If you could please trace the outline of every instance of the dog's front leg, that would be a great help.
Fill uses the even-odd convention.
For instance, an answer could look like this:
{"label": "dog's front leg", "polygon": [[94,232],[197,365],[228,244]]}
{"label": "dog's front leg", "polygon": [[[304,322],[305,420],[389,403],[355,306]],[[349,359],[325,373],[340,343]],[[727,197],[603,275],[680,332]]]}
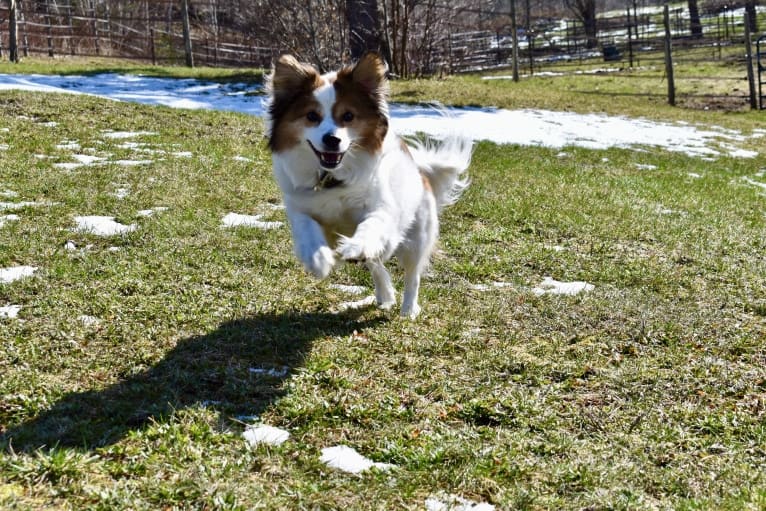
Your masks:
{"label": "dog's front leg", "polygon": [[294,242],[295,253],[306,269],[316,277],[322,279],[328,276],[335,263],[335,255],[327,242],[320,226],[314,219],[303,213],[288,209],[286,211],[291,229]]}
{"label": "dog's front leg", "polygon": [[340,237],[336,251],[342,259],[349,261],[361,261],[381,259],[386,259],[398,244],[398,232],[394,219],[384,211],[375,211],[358,225],[352,237]]}

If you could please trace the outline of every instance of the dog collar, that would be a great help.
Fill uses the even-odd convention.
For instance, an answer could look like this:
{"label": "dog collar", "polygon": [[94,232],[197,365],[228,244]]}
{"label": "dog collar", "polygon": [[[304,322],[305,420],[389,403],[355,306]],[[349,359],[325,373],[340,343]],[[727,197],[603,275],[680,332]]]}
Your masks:
{"label": "dog collar", "polygon": [[330,189],[344,185],[343,181],[336,179],[331,173],[323,171],[313,189],[315,191],[326,189]]}

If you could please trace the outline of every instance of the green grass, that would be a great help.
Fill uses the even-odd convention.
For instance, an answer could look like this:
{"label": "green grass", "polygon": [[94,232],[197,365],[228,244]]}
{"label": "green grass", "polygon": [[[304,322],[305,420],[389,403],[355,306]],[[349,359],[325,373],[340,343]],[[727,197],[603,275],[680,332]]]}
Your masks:
{"label": "green grass", "polygon": [[[0,267],[26,264],[39,267],[36,276],[0,286],[0,305],[21,304],[20,320],[0,319],[0,507],[7,509],[423,509],[427,497],[444,492],[494,504],[500,509],[763,509],[766,505],[766,375],[763,346],[766,330],[765,201],[761,190],[744,182],[766,168],[766,158],[702,160],[660,150],[567,150],[478,144],[471,168],[472,185],[460,202],[444,212],[440,253],[423,285],[423,314],[413,323],[374,308],[336,314],[339,303],[353,298],[305,275],[292,255],[288,230],[222,229],[221,218],[230,211],[264,215],[264,220],[284,220],[266,149],[261,120],[238,114],[174,110],[81,97],[4,92],[0,161],[0,190],[16,191],[15,199],[48,203],[18,211],[20,219],[0,227]],[[585,108],[551,78],[506,85],[464,77],[438,81],[396,82],[394,91],[417,90],[420,97],[450,102],[461,89],[463,102],[534,106]],[[652,112],[654,117],[739,127],[748,133],[762,124],[758,113],[708,113],[658,106],[628,106],[623,113]],[[396,464],[396,470],[350,476],[319,463],[321,448],[345,443],[373,460]],[[127,167],[111,163],[65,171],[52,164],[70,160],[71,151],[55,148],[63,140],[74,140],[109,160],[152,157],[152,165]],[[105,239],[72,231],[74,215],[104,214],[140,226],[133,234]],[[248,447],[240,435],[252,416],[290,431],[291,439],[280,447]],[[594,283],[594,291],[574,297],[536,296],[529,290],[545,277]],[[106,129],[153,131],[139,140],[167,153],[137,153],[102,135]],[[329,282],[372,285],[363,269],[347,264],[333,273]],[[289,367],[286,376],[259,375],[250,368]],[[136,211],[164,205],[169,210],[144,219]],[[474,285],[507,282],[509,286],[480,292]],[[121,186],[131,191],[123,200],[112,195]],[[98,324],[84,324],[81,314],[100,318]],[[172,156],[176,151],[192,151],[191,159]],[[656,170],[640,170],[635,164],[655,164]],[[81,248],[66,251],[68,239]],[[758,138],[742,144],[757,149]]]}

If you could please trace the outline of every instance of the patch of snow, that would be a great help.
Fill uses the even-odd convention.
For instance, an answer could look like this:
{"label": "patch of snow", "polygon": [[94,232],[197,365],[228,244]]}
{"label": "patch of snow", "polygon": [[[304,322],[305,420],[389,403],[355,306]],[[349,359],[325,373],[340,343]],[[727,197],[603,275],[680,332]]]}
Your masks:
{"label": "patch of snow", "polygon": [[470,288],[477,291],[488,291],[494,288],[499,289],[510,287],[513,287],[513,284],[508,282],[494,281],[490,284],[471,284]]}
{"label": "patch of snow", "polygon": [[79,150],[81,149],[81,145],[76,141],[69,140],[65,140],[60,143],[61,144],[56,145],[56,148],[62,150]]}
{"label": "patch of snow", "polygon": [[64,245],[64,249],[68,251],[73,251],[77,250],[77,247],[73,240],[68,240]]}
{"label": "patch of snow", "polygon": [[289,372],[289,366],[282,366],[278,368],[249,368],[249,372],[253,374],[262,375],[266,375],[272,377],[278,377],[278,378],[286,376]]}
{"label": "patch of snow", "polygon": [[263,444],[277,446],[288,440],[289,436],[289,432],[282,429],[267,425],[248,425],[242,435],[248,444],[249,445],[254,447]]}
{"label": "patch of snow", "polygon": [[0,318],[4,318],[13,319],[17,317],[19,313],[23,306],[17,305],[9,305],[7,306],[0,306]]}
{"label": "patch of snow", "polygon": [[690,172],[686,174],[689,176],[689,177],[697,179],[702,177],[702,175],[698,173]]}
{"label": "patch of snow", "polygon": [[77,225],[75,230],[101,236],[110,236],[128,233],[137,229],[136,224],[125,225],[115,221],[114,217],[104,216],[78,216],[74,218]]}
{"label": "patch of snow", "polygon": [[[688,124],[660,122],[599,114],[582,114],[528,109],[515,111],[493,108],[436,108],[410,105],[390,104],[391,128],[401,134],[426,133],[438,139],[458,131],[475,140],[488,140],[500,144],[541,145],[546,147],[561,148],[572,145],[594,149],[656,147],[705,159],[726,155],[742,158],[754,157],[757,152],[740,149],[734,144],[753,137],[734,130],[696,127]],[[91,76],[0,75],[0,90],[15,89],[55,92],[85,93],[113,99],[184,108],[196,108],[235,111],[261,116],[266,114],[264,97],[232,94],[244,88],[242,84],[212,84],[191,79],[170,79],[105,73]],[[120,139],[156,134],[152,132],[106,131],[104,137]]]}
{"label": "patch of snow", "polygon": [[747,177],[742,178],[744,179],[744,180],[747,184],[758,187],[762,189],[766,190],[766,183],[759,182]]}
{"label": "patch of snow", "polygon": [[462,497],[455,495],[441,495],[439,496],[432,496],[425,500],[425,507],[426,511],[495,511],[495,506],[488,503],[471,501]]}
{"label": "patch of snow", "polygon": [[37,271],[36,267],[23,265],[19,266],[4,268],[0,268],[0,283],[10,283],[23,278],[31,276]]}
{"label": "patch of snow", "polygon": [[361,455],[351,447],[340,445],[321,449],[320,461],[328,466],[342,471],[354,474],[359,474],[373,468],[386,471],[396,467],[392,464],[375,462]]}
{"label": "patch of snow", "polygon": [[18,193],[14,191],[6,189],[7,190],[4,190],[0,191],[0,197],[10,198],[14,198],[18,196]]}
{"label": "patch of snow", "polygon": [[47,122],[42,122],[36,123],[42,126],[49,127],[57,127],[58,125],[58,123],[54,121],[45,121]]}
{"label": "patch of snow", "polygon": [[0,215],[0,228],[4,226],[7,222],[14,221],[18,221],[20,217],[18,215],[12,214],[8,214],[10,215]]}
{"label": "patch of snow", "polygon": [[364,294],[367,290],[367,288],[363,286],[354,285],[334,284],[330,284],[329,287],[336,290],[349,294],[354,295],[359,295]]}
{"label": "patch of snow", "polygon": [[98,326],[101,324],[101,320],[96,317],[88,315],[80,315],[77,319],[82,325],[87,327]]}
{"label": "patch of snow", "polygon": [[4,143],[0,143],[0,151],[6,151],[10,149],[10,147],[9,145]]}
{"label": "patch of snow", "polygon": [[17,210],[22,209],[26,207],[39,207],[51,205],[51,203],[46,203],[27,201],[20,202],[0,202],[0,211],[5,210]]}
{"label": "patch of snow", "polygon": [[141,210],[137,211],[137,215],[143,217],[148,217],[152,216],[157,213],[163,212],[168,210],[170,208],[163,206],[157,206],[150,209]]}
{"label": "patch of snow", "polygon": [[119,187],[121,188],[117,188],[113,194],[117,199],[122,200],[126,198],[130,193],[130,192],[129,188],[123,187]]}
{"label": "patch of snow", "polygon": [[154,160],[113,160],[112,163],[123,166],[135,166],[148,165],[154,163]]}
{"label": "patch of snow", "polygon": [[571,282],[561,282],[549,277],[545,277],[542,283],[538,286],[533,288],[532,291],[535,295],[553,294],[560,295],[574,296],[582,292],[587,292],[593,290],[595,286],[586,282],[579,281]]}
{"label": "patch of snow", "polygon": [[180,151],[176,152],[171,153],[174,157],[181,158],[191,158],[194,154],[190,151]]}
{"label": "patch of snow", "polygon": [[642,164],[636,163],[634,166],[640,170],[656,170],[658,167],[656,165],[648,164]]}
{"label": "patch of snow", "polygon": [[144,136],[158,135],[156,132],[146,131],[111,131],[107,130],[102,132],[103,136],[110,139],[123,139],[134,138]]}
{"label": "patch of snow", "polygon": [[243,162],[252,162],[253,160],[249,158],[243,156],[237,155],[232,158],[233,160]]}
{"label": "patch of snow", "polygon": [[358,309],[374,304],[376,300],[374,295],[373,297],[372,295],[356,301],[343,302],[338,305],[338,311],[340,312],[348,310],[353,310]]}
{"label": "patch of snow", "polygon": [[250,227],[267,230],[279,228],[283,226],[283,222],[275,221],[270,222],[261,220],[263,215],[247,215],[230,212],[221,220],[224,227],[240,227],[238,226]]}

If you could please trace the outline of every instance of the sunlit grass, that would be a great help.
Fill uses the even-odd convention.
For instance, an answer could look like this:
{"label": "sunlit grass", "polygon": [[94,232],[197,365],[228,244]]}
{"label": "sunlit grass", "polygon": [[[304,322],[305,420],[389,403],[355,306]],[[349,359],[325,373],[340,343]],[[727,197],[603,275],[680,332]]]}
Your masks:
{"label": "sunlit grass", "polygon": [[[762,190],[745,179],[762,183],[766,160],[757,138],[740,143],[762,151],[756,158],[704,160],[656,149],[602,151],[479,144],[471,164],[472,187],[443,217],[440,250],[423,285],[423,315],[413,323],[374,308],[337,314],[339,303],[354,298],[308,277],[292,255],[288,230],[224,229],[220,220],[230,210],[284,222],[259,119],[233,113],[175,110],[76,96],[4,92],[0,160],[0,190],[19,194],[2,200],[39,202],[0,229],[0,267],[25,264],[39,267],[35,276],[0,286],[0,305],[22,304],[18,320],[0,319],[0,507],[11,509],[423,509],[427,497],[444,493],[492,503],[500,509],[761,509],[766,503],[763,340],[766,336],[765,204]],[[468,77],[393,82],[395,98],[418,101],[596,111],[737,127],[747,132],[763,125],[757,113],[719,113],[667,107],[660,102],[620,102],[577,92],[604,77],[529,78],[517,84]],[[351,476],[319,463],[321,448],[347,444],[375,461],[395,464],[396,470]],[[126,236],[103,238],[72,231],[74,215],[109,215],[139,228]],[[278,447],[248,447],[241,436],[245,423],[260,421],[289,430],[291,440]],[[592,282],[594,290],[576,297],[537,295],[530,290],[546,277]],[[82,152],[107,158],[107,163],[65,171],[52,164],[71,160],[72,150],[57,148],[65,139],[78,141]],[[152,152],[144,153],[102,136],[106,129],[152,132],[139,138]],[[364,269],[348,264],[331,275],[331,282],[372,285]],[[151,158],[152,164],[127,167],[114,159]],[[255,372],[253,368],[288,368],[281,377]],[[149,218],[136,213],[155,205],[169,208]]]}

